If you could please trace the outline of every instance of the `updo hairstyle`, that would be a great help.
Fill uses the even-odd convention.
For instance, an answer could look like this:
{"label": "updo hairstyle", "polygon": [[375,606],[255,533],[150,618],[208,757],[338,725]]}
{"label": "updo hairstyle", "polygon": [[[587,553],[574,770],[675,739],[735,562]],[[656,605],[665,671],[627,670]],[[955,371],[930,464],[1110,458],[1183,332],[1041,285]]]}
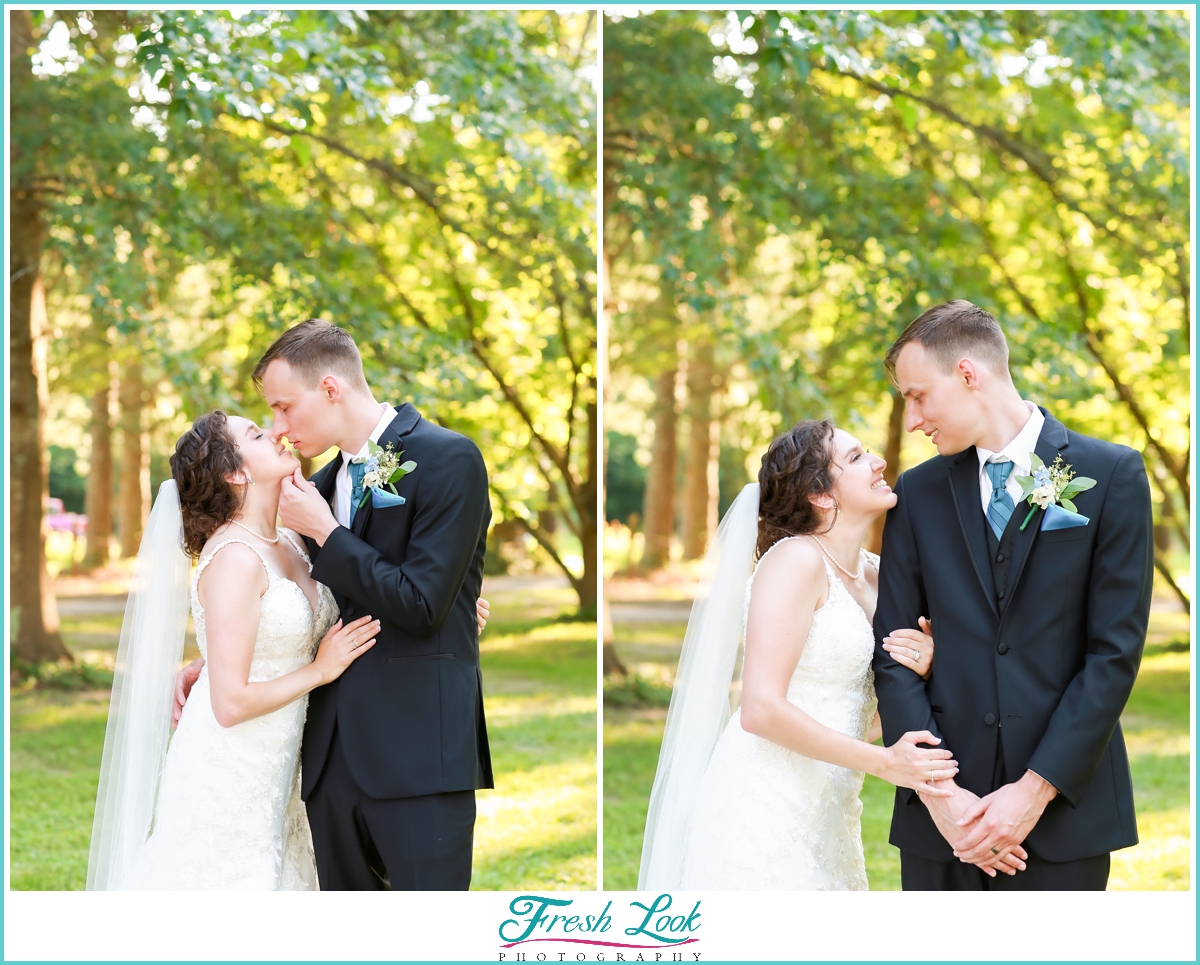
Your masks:
{"label": "updo hairstyle", "polygon": [[756,559],[760,559],[775,543],[784,538],[815,532],[822,522],[821,510],[810,501],[813,496],[832,492],[833,485],[833,443],[835,426],[827,420],[803,420],[774,440],[763,457],[759,475],[760,497]]}
{"label": "updo hairstyle", "polygon": [[226,475],[241,470],[242,460],[228,428],[227,414],[220,409],[197,418],[190,429],[180,437],[170,458],[171,474],[177,486],[183,520],[185,551],[193,558],[198,558],[204,546],[215,530],[233,518],[242,506],[243,492],[225,479]]}

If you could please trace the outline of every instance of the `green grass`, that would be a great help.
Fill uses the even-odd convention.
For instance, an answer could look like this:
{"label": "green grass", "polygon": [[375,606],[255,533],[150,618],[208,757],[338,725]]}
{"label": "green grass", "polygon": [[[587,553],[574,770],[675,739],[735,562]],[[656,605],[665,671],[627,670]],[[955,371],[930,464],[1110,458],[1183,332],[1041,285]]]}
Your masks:
{"label": "green grass", "polygon": [[[1114,853],[1109,890],[1188,890],[1190,883],[1190,728],[1189,653],[1180,650],[1178,640],[1187,640],[1187,621],[1183,614],[1155,614],[1152,619],[1147,649],[1135,687],[1121,721],[1130,755],[1140,840],[1138,846]],[[665,710],[605,706],[604,761],[605,889],[635,890],[647,807],[666,715]],[[887,843],[895,788],[869,775],[864,781],[862,829],[869,884],[873,891],[900,889],[899,851]],[[645,673],[667,664],[673,669],[684,627],[677,625],[671,649],[669,627],[653,623],[643,637],[640,625],[618,625],[615,635],[620,655]]]}
{"label": "green grass", "polygon": [[[495,593],[492,619],[481,643],[485,704],[497,789],[478,792],[473,890],[591,889],[596,887],[596,677],[595,622],[558,621],[556,616],[571,607],[569,590]],[[96,791],[108,709],[108,691],[60,692],[39,690],[11,695],[10,867],[13,890],[76,890],[84,888]],[[72,650],[115,651],[121,618],[115,615],[63,619],[64,638]]]}

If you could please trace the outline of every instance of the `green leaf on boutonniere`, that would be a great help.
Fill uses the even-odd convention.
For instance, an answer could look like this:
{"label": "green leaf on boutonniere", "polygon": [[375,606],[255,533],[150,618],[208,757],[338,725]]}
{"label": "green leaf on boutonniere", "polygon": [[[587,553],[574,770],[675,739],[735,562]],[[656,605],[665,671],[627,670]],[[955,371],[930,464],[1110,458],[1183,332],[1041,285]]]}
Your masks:
{"label": "green leaf on boutonniere", "polygon": [[1096,485],[1096,481],[1088,477],[1074,477],[1062,490],[1061,496],[1068,499],[1092,488]]}
{"label": "green leaf on boutonniere", "polygon": [[1077,510],[1073,502],[1068,498],[1060,497],[1059,503],[1061,507],[1073,513],[1077,513]]}

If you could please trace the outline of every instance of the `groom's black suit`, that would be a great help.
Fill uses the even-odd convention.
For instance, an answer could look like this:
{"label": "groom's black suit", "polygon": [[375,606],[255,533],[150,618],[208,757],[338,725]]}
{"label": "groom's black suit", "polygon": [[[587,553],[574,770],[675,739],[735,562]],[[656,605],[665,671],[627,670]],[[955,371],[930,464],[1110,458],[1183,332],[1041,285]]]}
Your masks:
{"label": "groom's black suit", "polygon": [[[1098,484],[1074,499],[1078,512],[1091,519],[1087,526],[1041,532],[1042,510],[1020,531],[1029,507],[1019,502],[998,544],[982,511],[978,458],[974,446],[954,456],[936,457],[904,473],[896,485],[898,500],[886,519],[874,628],[877,640],[874,671],[885,742],[890,745],[907,731],[931,730],[960,762],[956,783],[982,796],[1032,770],[1060,791],[1023,843],[1030,856],[1030,870],[992,880],[957,860],[914,790],[901,788],[896,793],[890,841],[901,850],[905,889],[990,887],[1071,889],[1104,886],[1109,852],[1138,843],[1131,780],[1119,719],[1137,675],[1148,619],[1153,573],[1151,501],[1143,461],[1136,451],[1070,432],[1048,413],[1035,451],[1048,466],[1060,452],[1078,475],[1094,478]],[[895,662],[882,647],[882,638],[896,629],[914,627],[922,614],[932,618],[935,653],[929,682]]]}
{"label": "groom's black suit", "polygon": [[[379,446],[391,445],[418,466],[395,485],[405,504],[378,508],[369,501],[358,510],[349,529],[339,525],[320,547],[306,539],[313,562],[313,578],[331,587],[345,623],[367,614],[382,621],[375,646],[353,662],[339,680],[311,692],[302,748],[302,791],[312,828],[322,890],[391,888],[465,891],[470,881],[475,789],[494,786],[484,717],[476,615],[490,513],[486,468],[479,450],[469,439],[427,421],[407,402],[379,437]],[[332,500],[341,454],[312,477],[322,497]]]}

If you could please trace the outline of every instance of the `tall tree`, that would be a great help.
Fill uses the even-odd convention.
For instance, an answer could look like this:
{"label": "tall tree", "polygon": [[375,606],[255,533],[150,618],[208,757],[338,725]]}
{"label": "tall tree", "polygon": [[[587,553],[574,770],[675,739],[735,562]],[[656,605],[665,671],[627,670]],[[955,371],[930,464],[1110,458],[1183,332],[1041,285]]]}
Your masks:
{"label": "tall tree", "polygon": [[[42,249],[45,237],[45,184],[37,138],[11,138],[10,225],[10,486],[12,613],[16,626],[12,655],[31,664],[68,657],[59,632],[57,609],[47,576],[43,527],[45,501],[48,496],[48,452],[43,441],[47,393],[45,362],[46,309],[41,272]],[[31,68],[31,56],[35,43],[30,12],[23,10],[10,13],[11,108],[15,116],[26,116],[38,108]]]}

